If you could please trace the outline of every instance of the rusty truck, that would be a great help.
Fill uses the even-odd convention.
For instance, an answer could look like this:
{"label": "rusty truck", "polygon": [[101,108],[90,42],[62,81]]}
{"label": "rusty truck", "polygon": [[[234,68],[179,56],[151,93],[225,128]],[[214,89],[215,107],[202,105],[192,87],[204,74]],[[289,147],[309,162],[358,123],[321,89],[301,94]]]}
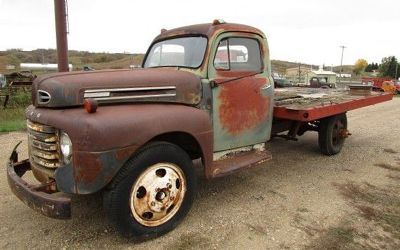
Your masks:
{"label": "rusty truck", "polygon": [[376,91],[387,92],[397,95],[395,94],[400,94],[400,83],[394,79],[393,79],[389,77],[362,77],[362,84],[365,85],[372,86],[373,90]]}
{"label": "rusty truck", "polygon": [[[8,183],[14,194],[32,209],[52,218],[66,219],[71,217],[71,196],[102,192],[104,207],[107,215],[124,236],[139,238],[154,237],[172,230],[187,214],[193,202],[198,177],[194,168],[193,161],[200,158],[206,180],[225,176],[238,170],[256,166],[271,159],[269,140],[274,137],[296,140],[307,131],[317,132],[320,151],[327,156],[339,154],[348,135],[346,111],[390,100],[393,95],[385,93],[332,89],[288,88],[274,90],[269,50],[265,34],[257,28],[215,20],[211,23],[195,25],[162,31],[152,42],[139,69],[58,73],[41,76],[35,79],[32,88],[32,104],[26,110],[29,159],[19,160],[16,145],[7,164]],[[41,184],[34,184],[22,178],[29,170]]]}

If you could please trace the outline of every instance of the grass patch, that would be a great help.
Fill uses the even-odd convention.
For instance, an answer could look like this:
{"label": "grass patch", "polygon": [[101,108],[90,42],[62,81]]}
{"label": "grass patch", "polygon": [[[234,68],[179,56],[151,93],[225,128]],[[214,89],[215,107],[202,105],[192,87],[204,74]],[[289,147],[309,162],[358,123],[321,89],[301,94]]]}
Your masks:
{"label": "grass patch", "polygon": [[[0,107],[0,132],[8,132],[22,130],[26,129],[25,110],[26,107],[31,104],[31,93],[29,89],[24,90],[20,89],[11,91],[8,89],[1,90],[5,93],[9,93],[10,95],[6,108]],[[3,105],[4,99],[4,95],[0,100],[0,105]]]}
{"label": "grass patch", "polygon": [[339,249],[363,249],[363,247],[356,242],[355,238],[357,234],[356,230],[348,223],[343,223],[336,227],[331,227],[327,229],[325,233],[324,233],[318,238],[311,243],[307,249]]}
{"label": "grass patch", "polygon": [[395,180],[400,180],[400,176],[398,175],[394,175],[391,174],[387,175],[387,177]]}
{"label": "grass patch", "polygon": [[303,213],[310,212],[307,208],[301,207],[302,208],[297,208],[297,211]]}
{"label": "grass patch", "polygon": [[210,239],[203,237],[198,234],[192,233],[188,233],[190,234],[184,234],[179,237],[175,242],[167,247],[167,249],[179,250],[196,249],[210,249],[211,247],[210,243]]}
{"label": "grass patch", "polygon": [[400,185],[390,186],[383,188],[378,187],[365,183],[359,185],[352,183],[348,183],[346,184],[336,185],[342,195],[349,200],[354,207],[358,210],[365,219],[372,220],[382,227],[384,231],[388,232],[397,239],[400,240]]}
{"label": "grass patch", "polygon": [[13,131],[22,130],[26,128],[25,112],[25,108],[13,108],[11,109],[0,109],[0,132],[9,132]]}
{"label": "grass patch", "polygon": [[373,165],[375,165],[375,166],[383,168],[389,170],[396,171],[400,171],[400,167],[397,167],[390,164],[384,163],[378,163]]}
{"label": "grass patch", "polygon": [[385,148],[384,151],[385,152],[394,154],[399,153],[393,149],[389,148]]}
{"label": "grass patch", "polygon": [[357,213],[361,218],[352,216],[342,221],[338,226],[330,227],[326,229],[315,239],[310,243],[306,249],[400,249],[400,185],[395,185],[380,187],[365,182],[360,184],[351,182],[342,184],[333,184],[344,198],[356,209]]}

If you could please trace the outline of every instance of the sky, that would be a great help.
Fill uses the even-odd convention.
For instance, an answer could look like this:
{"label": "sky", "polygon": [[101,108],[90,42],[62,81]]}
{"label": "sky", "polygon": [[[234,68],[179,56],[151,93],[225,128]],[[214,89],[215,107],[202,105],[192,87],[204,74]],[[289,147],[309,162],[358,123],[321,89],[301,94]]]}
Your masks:
{"label": "sky", "polygon": [[[230,0],[187,0],[183,1],[175,0],[116,0],[112,1],[100,0],[68,0],[69,20],[69,49],[96,52],[113,52],[144,53],[154,37],[159,34],[162,28],[170,29],[197,23],[208,23],[215,19],[222,19],[227,22],[247,24],[261,29],[268,38],[272,59],[282,60],[328,66],[340,64],[341,54],[341,45],[345,45],[343,64],[354,64],[357,59],[363,58],[370,62],[380,62],[383,57],[390,56],[400,57],[400,36],[398,32],[400,25],[400,0],[284,0],[248,0],[244,1]],[[0,0],[0,50],[15,48],[30,50],[38,48],[56,48],[53,0]]]}

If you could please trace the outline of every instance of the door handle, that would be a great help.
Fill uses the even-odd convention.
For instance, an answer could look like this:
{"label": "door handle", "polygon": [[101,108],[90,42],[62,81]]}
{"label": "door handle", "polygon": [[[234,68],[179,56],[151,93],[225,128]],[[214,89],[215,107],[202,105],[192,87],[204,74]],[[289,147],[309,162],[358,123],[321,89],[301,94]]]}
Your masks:
{"label": "door handle", "polygon": [[271,88],[272,85],[265,85],[260,89],[264,90],[268,90],[267,89]]}

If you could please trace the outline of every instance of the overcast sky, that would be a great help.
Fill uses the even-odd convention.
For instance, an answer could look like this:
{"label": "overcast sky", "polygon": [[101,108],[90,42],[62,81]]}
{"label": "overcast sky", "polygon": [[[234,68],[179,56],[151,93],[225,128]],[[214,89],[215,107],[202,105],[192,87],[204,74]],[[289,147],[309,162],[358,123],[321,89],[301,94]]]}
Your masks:
{"label": "overcast sky", "polygon": [[[168,29],[198,23],[205,23],[217,18],[230,22],[248,24],[259,28],[265,32],[268,37],[272,59],[295,61],[315,64],[336,65],[340,64],[341,45],[347,46],[344,53],[344,64],[353,64],[359,58],[364,58],[370,62],[380,62],[382,57],[393,55],[400,58],[400,36],[398,32],[400,25],[400,1],[392,0],[361,0],[357,1],[347,0],[278,0],[270,1],[254,0],[226,1],[208,0],[186,1],[172,0],[116,0],[112,1],[100,0],[68,0],[69,14],[69,49],[99,52],[117,52],[144,53],[152,39],[164,28]],[[15,48],[30,50],[38,48],[56,48],[53,0],[0,0],[0,50]]]}

